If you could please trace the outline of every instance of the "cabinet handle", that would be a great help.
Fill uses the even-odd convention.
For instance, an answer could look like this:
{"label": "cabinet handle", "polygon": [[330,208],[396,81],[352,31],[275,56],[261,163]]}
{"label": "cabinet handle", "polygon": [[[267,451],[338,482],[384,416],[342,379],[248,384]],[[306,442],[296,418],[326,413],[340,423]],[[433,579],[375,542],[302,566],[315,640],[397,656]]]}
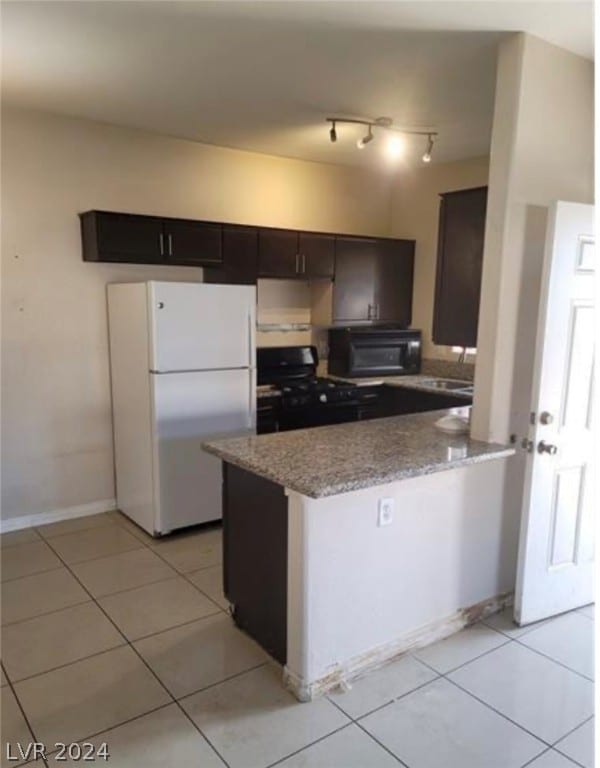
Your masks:
{"label": "cabinet handle", "polygon": [[164,238],[163,233],[159,233],[159,242],[160,256],[163,257],[164,255]]}
{"label": "cabinet handle", "polygon": [[305,254],[302,254],[302,271],[304,275],[306,272],[306,258]]}
{"label": "cabinet handle", "polygon": [[173,250],[172,235],[170,232],[168,235],[168,255],[171,256],[173,255]]}
{"label": "cabinet handle", "polygon": [[300,254],[296,253],[295,258],[295,271],[297,275],[299,272],[299,255]]}
{"label": "cabinet handle", "polygon": [[379,303],[375,304],[375,319],[379,319]]}
{"label": "cabinet handle", "polygon": [[372,306],[369,302],[368,307],[368,318],[369,320],[372,319]]}

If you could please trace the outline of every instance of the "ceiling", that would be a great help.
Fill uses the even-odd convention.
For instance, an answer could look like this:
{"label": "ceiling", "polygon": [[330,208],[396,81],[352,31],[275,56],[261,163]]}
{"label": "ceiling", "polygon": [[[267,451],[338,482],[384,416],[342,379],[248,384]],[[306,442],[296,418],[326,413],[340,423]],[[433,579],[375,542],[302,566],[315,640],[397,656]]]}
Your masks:
{"label": "ceiling", "polygon": [[[116,1],[58,2],[2,1],[2,101],[236,148],[302,159],[356,165],[386,165],[382,139],[359,152],[355,145],[361,129],[339,127],[337,144],[329,143],[326,116],[389,117],[403,127],[439,130],[433,159],[438,162],[485,155],[489,150],[494,94],[496,48],[506,32],[522,29],[589,58],[593,56],[593,5],[587,2],[481,2],[405,2],[364,0],[360,2],[140,2]],[[418,160],[425,147],[424,139],[409,139],[406,158]]]}

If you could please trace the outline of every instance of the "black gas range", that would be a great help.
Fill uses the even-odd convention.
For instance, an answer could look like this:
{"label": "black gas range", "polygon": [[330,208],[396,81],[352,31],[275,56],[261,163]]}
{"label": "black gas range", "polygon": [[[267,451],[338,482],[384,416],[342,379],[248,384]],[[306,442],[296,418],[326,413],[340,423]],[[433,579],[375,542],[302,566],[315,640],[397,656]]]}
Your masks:
{"label": "black gas range", "polygon": [[318,356],[315,346],[295,346],[291,347],[263,347],[257,349],[257,382],[259,386],[259,394],[257,412],[257,429],[259,433],[287,430],[354,421],[359,418],[365,393],[357,385],[317,376]]}

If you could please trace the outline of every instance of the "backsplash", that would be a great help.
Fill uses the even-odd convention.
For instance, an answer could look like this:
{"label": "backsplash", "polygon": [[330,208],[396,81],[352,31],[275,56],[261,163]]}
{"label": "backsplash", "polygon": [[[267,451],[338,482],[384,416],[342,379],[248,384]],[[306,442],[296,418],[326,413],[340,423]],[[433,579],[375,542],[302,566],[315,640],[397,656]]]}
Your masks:
{"label": "backsplash", "polygon": [[436,359],[430,359],[422,358],[421,373],[442,378],[449,378],[472,381],[474,380],[475,365],[471,363],[461,363],[453,361]]}

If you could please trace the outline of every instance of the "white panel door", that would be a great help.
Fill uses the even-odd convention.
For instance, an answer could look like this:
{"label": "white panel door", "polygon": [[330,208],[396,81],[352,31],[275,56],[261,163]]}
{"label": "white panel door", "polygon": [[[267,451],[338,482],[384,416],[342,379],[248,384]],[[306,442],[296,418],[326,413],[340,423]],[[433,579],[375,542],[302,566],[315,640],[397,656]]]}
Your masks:
{"label": "white panel door", "polygon": [[157,497],[155,531],[163,533],[182,527],[221,518],[221,461],[202,450],[201,443],[215,437],[251,434],[255,433],[255,373],[253,369],[163,374],[151,374],[153,394],[155,483]]}
{"label": "white panel door", "polygon": [[250,286],[225,286],[196,283],[149,282],[148,287],[149,317],[151,328],[151,370],[159,372],[204,370],[249,367],[254,367],[254,347],[256,290]]}
{"label": "white panel door", "polygon": [[515,600],[515,618],[519,624],[525,624],[587,604],[593,600],[594,524],[592,486],[593,467],[592,408],[594,365],[594,276],[596,265],[593,206],[558,201],[550,211],[542,283],[532,405],[532,422],[529,434],[532,450],[528,457]]}

